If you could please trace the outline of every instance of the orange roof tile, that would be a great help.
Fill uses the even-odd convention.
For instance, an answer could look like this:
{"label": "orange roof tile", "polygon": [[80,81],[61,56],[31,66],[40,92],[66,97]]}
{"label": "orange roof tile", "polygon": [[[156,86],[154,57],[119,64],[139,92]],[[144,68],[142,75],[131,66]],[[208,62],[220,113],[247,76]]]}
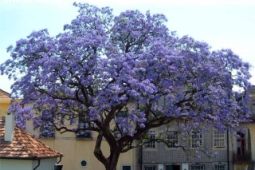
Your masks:
{"label": "orange roof tile", "polygon": [[21,159],[36,159],[45,158],[58,157],[62,156],[62,154],[53,150],[40,141],[36,139],[32,136],[23,130],[16,127],[14,131],[14,135],[13,140],[12,142],[8,142],[4,141],[4,132],[5,134],[4,125],[4,120],[0,118],[0,158]]}

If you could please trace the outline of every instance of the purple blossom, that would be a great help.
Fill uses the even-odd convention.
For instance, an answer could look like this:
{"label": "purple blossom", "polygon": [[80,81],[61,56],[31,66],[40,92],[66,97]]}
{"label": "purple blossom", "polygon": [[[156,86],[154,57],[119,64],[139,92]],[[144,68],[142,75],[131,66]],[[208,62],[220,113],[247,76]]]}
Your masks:
{"label": "purple blossom", "polygon": [[[102,131],[104,136],[110,143],[114,137],[116,143],[124,141],[125,137],[135,136],[139,140],[150,128],[160,126],[169,122],[174,119],[189,119],[195,127],[204,122],[211,124],[218,128],[237,126],[242,121],[246,120],[251,115],[248,111],[246,93],[250,85],[248,81],[250,77],[248,63],[244,63],[238,56],[228,49],[212,51],[207,43],[198,41],[188,36],[178,37],[166,27],[164,15],[148,13],[144,14],[136,10],[129,10],[114,16],[110,8],[99,8],[91,5],[76,3],[80,13],[71,23],[64,26],[64,31],[56,36],[50,36],[46,29],[34,32],[24,39],[19,40],[13,47],[8,48],[11,58],[0,66],[1,74],[7,74],[10,78],[17,79],[12,87],[13,94],[23,98],[22,105],[26,106],[30,104],[32,108],[24,108],[14,102],[9,111],[16,113],[17,123],[20,127],[24,127],[26,119],[33,117],[35,126],[44,130],[43,135],[50,134],[54,130],[53,125],[65,126],[68,121],[72,124],[79,119],[89,122],[94,127],[88,130]],[[237,87],[242,90],[237,93],[232,87]],[[125,110],[125,115],[119,114]],[[20,71],[22,76],[17,76]]]}

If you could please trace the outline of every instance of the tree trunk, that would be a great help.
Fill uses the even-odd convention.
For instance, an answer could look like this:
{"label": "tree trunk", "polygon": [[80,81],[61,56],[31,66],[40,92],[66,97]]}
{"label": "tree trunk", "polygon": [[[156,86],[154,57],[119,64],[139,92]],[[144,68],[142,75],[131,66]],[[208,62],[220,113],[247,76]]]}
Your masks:
{"label": "tree trunk", "polygon": [[117,149],[113,151],[111,151],[111,152],[106,165],[105,166],[106,170],[117,170],[117,164],[119,159],[120,153]]}
{"label": "tree trunk", "polygon": [[97,138],[95,147],[94,152],[95,157],[103,164],[106,170],[117,170],[117,165],[118,161],[121,151],[121,150],[117,145],[116,147],[116,143],[112,143],[112,145],[109,144],[110,148],[110,156],[106,158],[101,149],[101,147],[103,136],[100,132]]}

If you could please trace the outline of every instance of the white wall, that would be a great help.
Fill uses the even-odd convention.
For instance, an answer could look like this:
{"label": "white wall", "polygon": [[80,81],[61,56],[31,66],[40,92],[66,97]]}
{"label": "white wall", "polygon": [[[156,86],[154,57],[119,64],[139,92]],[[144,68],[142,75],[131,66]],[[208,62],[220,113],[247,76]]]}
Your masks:
{"label": "white wall", "polygon": [[[40,166],[35,170],[54,170],[54,166],[57,160],[56,158],[50,158],[48,159],[41,159],[40,162]],[[33,168],[37,166],[38,162],[38,160],[33,160]]]}
{"label": "white wall", "polygon": [[[38,163],[38,161],[36,160],[26,160],[8,159],[0,159],[0,170],[33,170],[33,169]],[[41,159],[40,164],[40,166],[35,170],[54,170],[54,166],[57,160],[56,158],[51,158],[49,159]]]}
{"label": "white wall", "polygon": [[32,170],[32,160],[24,160],[8,159],[0,159],[0,170]]}

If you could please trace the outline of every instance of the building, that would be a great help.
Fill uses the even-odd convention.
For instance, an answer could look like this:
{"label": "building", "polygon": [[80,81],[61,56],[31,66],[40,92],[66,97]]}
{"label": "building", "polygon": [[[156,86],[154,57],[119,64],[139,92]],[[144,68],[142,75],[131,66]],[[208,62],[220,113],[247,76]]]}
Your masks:
{"label": "building", "polygon": [[255,135],[255,125],[253,122],[252,124],[248,123],[250,124],[244,124],[240,130],[240,131],[235,132],[236,137],[234,141],[233,142],[233,147],[234,149],[231,156],[232,156],[233,160],[233,169],[236,170],[254,170],[255,168],[254,164],[255,160],[254,154],[255,152],[254,143],[255,145],[255,139],[254,141]]}
{"label": "building", "polygon": [[6,92],[0,89],[0,116],[2,116],[6,114],[10,103],[11,102],[10,95]]}
{"label": "building", "polygon": [[[192,131],[188,134],[182,134],[178,129],[178,124],[173,124],[169,127],[162,127],[152,130],[149,134],[150,138],[154,138],[158,135],[163,133],[169,144],[168,146],[163,143],[159,143],[151,142],[140,149],[140,169],[147,170],[255,170],[255,117],[253,120],[242,123],[237,129],[224,132],[220,132],[212,128],[203,129],[199,131]],[[250,98],[250,109],[255,116],[255,86],[253,86],[249,92]]]}
{"label": "building", "polygon": [[46,170],[54,170],[55,165],[57,162],[57,158],[61,158],[63,155],[55,151],[44,144],[30,135],[26,132],[18,128],[14,127],[14,119],[12,115],[6,115],[5,121],[2,117],[0,120],[0,169],[7,170]]}
{"label": "building", "polygon": [[[105,169],[101,163],[95,158],[94,153],[94,148],[95,144],[96,134],[90,132],[83,135],[77,135],[73,133],[68,132],[61,134],[56,131],[53,137],[47,137],[39,138],[39,131],[34,129],[31,121],[27,122],[27,126],[26,130],[30,133],[37,137],[44,143],[52,148],[57,150],[63,154],[63,157],[61,162],[63,165],[63,170],[103,170]],[[121,154],[117,167],[118,170],[136,170],[137,161],[136,150],[132,150],[128,152]],[[6,115],[10,102],[10,95],[2,90],[0,90],[0,110],[1,108],[0,116]],[[106,154],[109,150],[107,144],[103,142],[102,149]]]}
{"label": "building", "polygon": [[232,158],[233,147],[232,141],[234,140],[234,136],[229,134],[228,132],[222,132],[217,130],[213,128],[207,128],[199,130],[187,132],[180,131],[177,124],[171,124],[171,126],[165,127],[161,127],[150,132],[149,136],[152,138],[161,134],[164,134],[165,139],[167,140],[167,144],[163,143],[158,143],[152,142],[148,143],[141,149],[142,153],[140,164],[143,170],[228,170],[233,169]]}
{"label": "building", "polygon": [[234,147],[233,158],[234,170],[254,170],[255,168],[255,115],[255,86],[252,86],[249,92],[249,96],[250,102],[249,100],[250,105],[250,109],[252,112],[253,116],[251,121],[243,123],[241,126],[240,131],[236,133],[236,138],[234,142]]}
{"label": "building", "polygon": [[[151,130],[149,134],[151,138],[154,138],[158,135],[164,135],[168,142],[168,145],[162,143],[150,142],[141,148],[132,150],[126,153],[121,155],[120,159],[117,166],[117,170],[254,170],[255,164],[255,122],[248,122],[243,124],[240,128],[235,131],[229,131],[221,132],[211,128],[193,131],[188,133],[180,131],[177,123]],[[83,135],[77,135],[68,132],[63,134],[56,132],[53,138],[40,138],[41,141],[64,154],[62,161],[65,170],[73,169],[74,170],[104,170],[104,168],[101,164],[95,157],[93,152],[96,134],[92,133],[87,133]],[[8,93],[0,90],[0,115],[7,112],[7,110],[10,100]],[[250,93],[252,98],[251,103],[252,110],[255,111],[255,88],[253,88]],[[27,131],[31,132],[38,137],[39,132],[33,130],[31,122],[28,122],[27,127]],[[108,150],[107,145],[103,143],[103,149],[106,153]]]}

